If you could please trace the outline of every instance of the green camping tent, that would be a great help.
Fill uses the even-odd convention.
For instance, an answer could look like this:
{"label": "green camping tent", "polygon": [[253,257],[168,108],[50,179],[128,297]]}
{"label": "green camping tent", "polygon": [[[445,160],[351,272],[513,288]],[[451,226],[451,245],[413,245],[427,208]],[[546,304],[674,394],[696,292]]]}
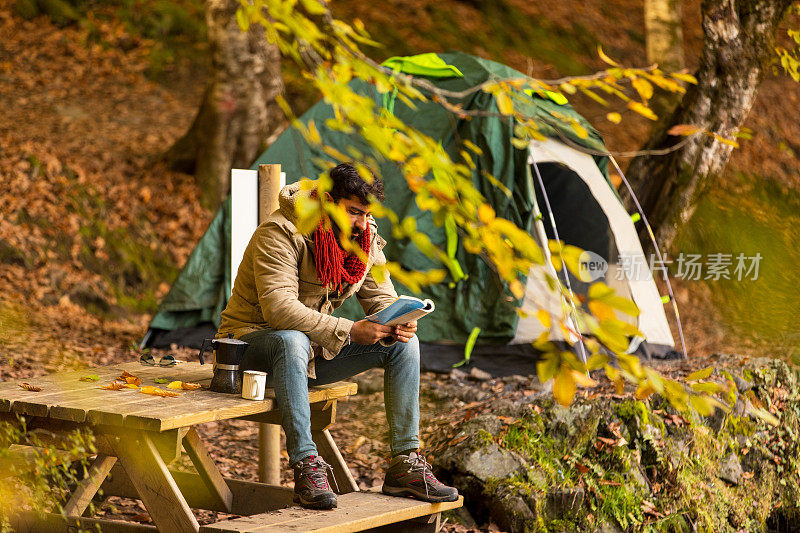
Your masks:
{"label": "green camping tent", "polygon": [[[622,252],[642,252],[631,219],[625,213],[607,174],[607,159],[602,156],[587,156],[581,149],[601,154],[606,151],[599,133],[559,95],[525,93],[522,112],[537,118],[541,130],[553,143],[532,143],[529,149],[517,149],[512,143],[514,119],[501,116],[476,116],[470,120],[458,119],[435,103],[419,103],[414,110],[388,95],[380,95],[373,86],[357,80],[350,84],[360,94],[367,95],[408,124],[436,140],[456,159],[465,138],[479,147],[483,153],[477,157],[473,183],[501,216],[539,236],[540,243],[560,231],[559,238],[600,255],[610,266],[619,265]],[[419,330],[420,341],[463,344],[473,329],[480,327],[482,344],[526,343],[536,328],[521,322],[515,308],[520,304],[481,258],[449,245],[466,277],[423,289],[422,297],[434,299],[437,309]],[[143,344],[167,345],[172,342],[195,345],[192,333],[205,326],[207,334],[215,328],[230,291],[230,201],[224,204],[155,314]],[[385,64],[394,69],[429,78],[437,86],[457,93],[491,79],[524,78],[523,74],[499,63],[457,52],[389,59]],[[289,128],[252,164],[280,163],[289,184],[304,177],[316,178],[323,169],[317,162],[331,158],[306,142],[296,129]],[[411,215],[436,246],[446,249],[454,236],[432,222],[430,213],[421,211],[394,162],[386,161],[380,164],[388,205],[401,219]],[[651,279],[644,284],[632,279],[622,290],[647,312],[638,325],[652,326],[652,343],[671,349],[672,340],[660,300]],[[345,153],[350,145],[364,153],[372,152],[362,139],[325,127],[325,121],[334,116],[330,106],[320,101],[299,118],[304,123],[314,119],[325,144]],[[385,250],[387,257],[408,269],[423,270],[440,266],[407,241],[392,239],[388,220],[378,220],[379,231],[389,242]],[[455,104],[470,110],[498,111],[493,95],[477,90]],[[349,302],[336,313],[356,320],[364,317],[357,302]],[[487,170],[513,193],[509,196],[480,177]],[[553,208],[556,226],[536,215],[546,202]],[[535,296],[543,291],[532,287],[542,279],[530,278],[527,291]],[[576,134],[576,124],[589,133],[585,138]],[[409,292],[405,287],[397,286],[399,293]],[[520,336],[521,328],[529,333]]]}

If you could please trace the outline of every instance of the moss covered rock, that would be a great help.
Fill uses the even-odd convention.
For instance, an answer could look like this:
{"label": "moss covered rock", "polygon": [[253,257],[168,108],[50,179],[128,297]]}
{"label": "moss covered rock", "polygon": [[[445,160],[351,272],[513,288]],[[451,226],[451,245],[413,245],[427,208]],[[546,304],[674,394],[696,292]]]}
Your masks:
{"label": "moss covered rock", "polygon": [[[800,517],[800,400],[797,370],[779,361],[763,359],[743,371],[738,408],[709,417],[677,412],[664,399],[653,395],[649,400],[619,399],[600,396],[592,400],[580,399],[568,410],[555,404],[549,397],[511,407],[507,402],[453,428],[444,453],[434,456],[438,470],[462,490],[469,510],[478,521],[493,522],[507,531],[759,531],[794,522]],[[775,427],[752,415],[752,406],[768,409],[781,420]]]}

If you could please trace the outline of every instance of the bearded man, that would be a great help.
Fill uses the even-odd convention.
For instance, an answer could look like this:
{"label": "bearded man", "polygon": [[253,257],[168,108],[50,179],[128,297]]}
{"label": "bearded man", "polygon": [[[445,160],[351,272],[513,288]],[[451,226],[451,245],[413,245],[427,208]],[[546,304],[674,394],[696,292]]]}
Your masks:
{"label": "bearded man", "polygon": [[303,193],[298,183],[281,189],[278,210],[256,229],[246,249],[236,277],[231,297],[224,312],[217,337],[233,336],[249,343],[240,368],[269,372],[281,414],[290,463],[294,468],[295,501],[308,508],[329,509],[336,507],[336,497],[328,484],[326,463],[320,458],[312,438],[308,386],[336,382],[375,367],[384,368],[384,399],[392,457],[384,481],[382,492],[393,495],[410,496],[431,502],[456,501],[458,491],[439,482],[419,452],[419,347],[416,322],[393,327],[362,320],[356,322],[330,314],[348,298],[355,295],[367,315],[380,311],[398,297],[387,274],[381,283],[370,274],[370,267],[387,263],[382,250],[387,242],[378,235],[369,203],[384,200],[383,183],[376,178],[368,184],[351,164],[340,164],[330,171],[332,186],[328,199],[345,210],[351,227],[351,241],[365,253],[366,263],[339,245],[340,229],[323,220],[310,236],[298,232],[295,205]]}

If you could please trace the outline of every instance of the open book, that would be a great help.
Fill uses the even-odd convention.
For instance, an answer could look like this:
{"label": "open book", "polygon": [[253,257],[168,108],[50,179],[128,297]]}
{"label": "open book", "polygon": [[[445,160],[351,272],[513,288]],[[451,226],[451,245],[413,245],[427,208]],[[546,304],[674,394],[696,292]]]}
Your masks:
{"label": "open book", "polygon": [[429,299],[423,300],[410,296],[402,295],[391,304],[380,312],[367,316],[366,319],[371,321],[390,326],[399,325],[415,321],[434,311],[434,303]]}

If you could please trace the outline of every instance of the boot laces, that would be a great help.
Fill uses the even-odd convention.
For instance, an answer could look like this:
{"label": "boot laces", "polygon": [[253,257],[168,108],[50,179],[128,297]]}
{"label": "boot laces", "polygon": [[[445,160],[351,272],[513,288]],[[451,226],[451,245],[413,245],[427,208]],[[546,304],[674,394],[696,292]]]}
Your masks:
{"label": "boot laces", "polygon": [[409,472],[419,472],[423,481],[425,486],[426,496],[427,498],[429,495],[429,483],[428,479],[430,478],[432,482],[438,482],[432,473],[432,467],[419,453],[415,453],[413,457],[410,455],[406,461],[409,465]]}
{"label": "boot laces", "polygon": [[328,482],[328,472],[330,472],[330,478],[333,482],[337,493],[339,492],[338,486],[331,465],[324,461],[321,456],[316,456],[313,460],[303,461],[300,466],[301,471],[301,475],[306,476],[309,480],[317,489],[330,490]]}

